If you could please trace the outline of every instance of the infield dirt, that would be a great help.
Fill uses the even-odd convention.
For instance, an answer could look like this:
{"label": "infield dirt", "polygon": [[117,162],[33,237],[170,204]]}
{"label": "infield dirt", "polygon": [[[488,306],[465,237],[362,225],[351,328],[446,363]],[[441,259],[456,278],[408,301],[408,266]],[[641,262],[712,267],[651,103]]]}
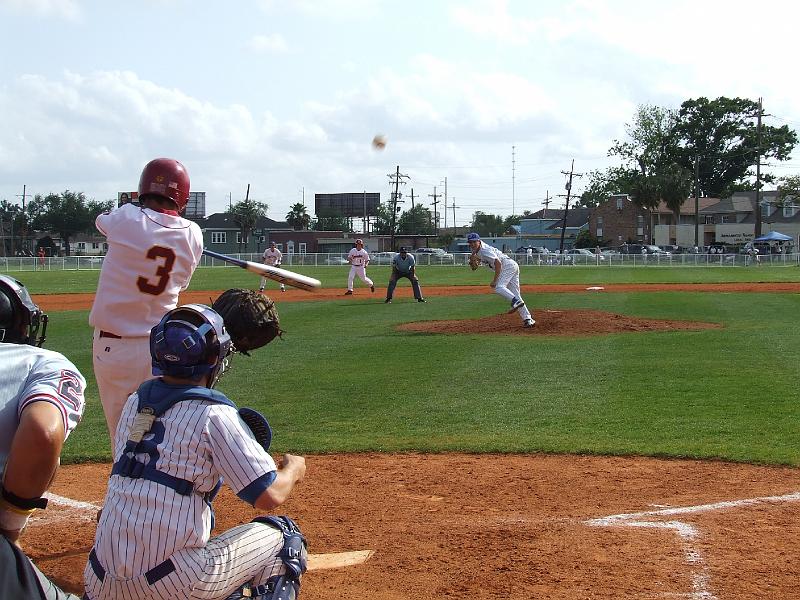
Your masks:
{"label": "infield dirt", "polygon": [[[308,455],[308,476],[282,511],[296,519],[309,539],[312,554],[370,549],[376,552],[366,564],[306,574],[301,597],[320,599],[365,598],[379,600],[460,598],[551,599],[787,599],[800,597],[800,470],[720,462],[626,457],[531,455],[409,454]],[[95,531],[94,507],[72,508],[53,504],[31,523],[23,538],[24,547],[46,574],[71,591],[81,592],[82,573]],[[487,333],[508,327],[525,335],[568,334],[565,320],[621,325],[615,331],[682,326],[674,322],[634,319],[597,311],[538,311],[535,331],[521,329],[516,315],[485,317]],[[110,464],[63,466],[52,491],[58,495],[101,506]],[[800,284],[654,285],[605,287],[607,291],[648,291],[676,290],[742,292],[800,292]],[[258,514],[225,489],[215,503],[219,530],[250,520]],[[44,310],[76,310],[90,307],[92,295],[36,296]],[[330,299],[342,294],[328,290],[314,295],[296,291],[277,293],[279,301]],[[427,296],[489,292],[486,286],[424,289]],[[523,292],[581,291],[586,286],[524,286]],[[457,334],[458,322],[432,322],[431,330]],[[214,292],[185,293],[181,302],[207,302]],[[355,297],[382,299],[381,294],[358,290]],[[599,525],[591,520],[623,515]],[[404,287],[395,297],[411,295]],[[609,332],[589,327],[595,335]],[[689,322],[691,328],[710,325]]]}

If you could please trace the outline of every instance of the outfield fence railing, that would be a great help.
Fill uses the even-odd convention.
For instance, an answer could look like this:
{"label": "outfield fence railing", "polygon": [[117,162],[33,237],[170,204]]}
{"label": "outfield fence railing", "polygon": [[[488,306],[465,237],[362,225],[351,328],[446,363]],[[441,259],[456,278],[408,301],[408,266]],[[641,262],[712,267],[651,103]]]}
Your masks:
{"label": "outfield fence railing", "polygon": [[[511,254],[522,267],[640,267],[644,268],[661,267],[721,267],[800,266],[800,253],[788,254],[765,254],[757,257],[745,254],[690,254],[656,255],[623,254],[602,256],[547,254]],[[0,272],[32,271],[99,270],[103,265],[104,256],[66,256],[59,257],[0,257]],[[329,267],[347,266],[346,254],[336,253],[290,254],[286,253],[283,257],[282,267],[289,268],[300,266]],[[415,256],[418,266],[468,266],[470,253],[459,253],[440,255],[421,253]],[[235,265],[203,255],[200,266],[239,268]],[[261,253],[231,254],[230,256],[255,262],[261,262]],[[391,264],[387,258],[370,261],[370,266]]]}

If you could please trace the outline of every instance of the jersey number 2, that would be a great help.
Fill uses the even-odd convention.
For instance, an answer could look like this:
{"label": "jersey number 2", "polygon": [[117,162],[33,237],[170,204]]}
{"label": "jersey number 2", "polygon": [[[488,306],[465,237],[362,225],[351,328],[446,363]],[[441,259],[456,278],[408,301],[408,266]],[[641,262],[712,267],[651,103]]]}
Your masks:
{"label": "jersey number 2", "polygon": [[172,249],[160,246],[153,246],[146,253],[147,258],[154,261],[163,258],[164,262],[156,270],[155,274],[158,278],[155,284],[151,284],[147,278],[142,276],[138,277],[137,282],[137,287],[141,292],[155,296],[161,294],[166,288],[176,257]]}

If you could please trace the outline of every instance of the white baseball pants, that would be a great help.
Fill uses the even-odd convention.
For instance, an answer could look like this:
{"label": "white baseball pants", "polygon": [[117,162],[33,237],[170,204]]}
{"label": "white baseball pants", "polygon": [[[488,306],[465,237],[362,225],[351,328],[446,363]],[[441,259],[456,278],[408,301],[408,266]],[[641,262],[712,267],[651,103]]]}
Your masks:
{"label": "white baseball pants", "polygon": [[116,579],[106,572],[101,581],[91,564],[87,563],[84,573],[87,597],[91,600],[182,600],[224,600],[233,594],[246,583],[257,585],[265,584],[270,577],[283,574],[286,570],[283,562],[277,555],[283,547],[283,533],[263,523],[248,523],[231,529],[211,539],[204,547],[183,549],[169,557],[176,569],[151,584],[145,574],[129,579]]}
{"label": "white baseball pants", "polygon": [[[514,261],[504,261],[508,266],[503,266],[495,287],[495,292],[510,302],[513,302],[515,298],[522,299],[519,277],[519,265]],[[523,322],[533,318],[525,303],[517,311]]]}
{"label": "white baseball pants", "polygon": [[367,278],[365,267],[362,265],[357,266],[352,264],[349,274],[348,279],[347,289],[351,291],[353,290],[353,285],[356,274],[367,286],[374,286],[373,282],[368,276]]}
{"label": "white baseball pants", "polygon": [[112,448],[116,429],[123,407],[129,395],[135,391],[141,383],[152,378],[152,361],[150,353],[149,337],[130,337],[124,338],[100,337],[101,331],[96,329],[93,338],[93,362],[95,377],[109,432]]}

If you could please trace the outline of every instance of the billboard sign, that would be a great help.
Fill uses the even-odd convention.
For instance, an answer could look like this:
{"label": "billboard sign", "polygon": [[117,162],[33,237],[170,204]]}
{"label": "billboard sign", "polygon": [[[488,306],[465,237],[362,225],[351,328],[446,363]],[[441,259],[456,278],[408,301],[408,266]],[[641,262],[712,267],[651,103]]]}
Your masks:
{"label": "billboard sign", "polygon": [[377,215],[377,208],[380,203],[380,193],[357,192],[353,193],[315,194],[315,215],[331,215],[335,214],[347,217],[368,217]]}

